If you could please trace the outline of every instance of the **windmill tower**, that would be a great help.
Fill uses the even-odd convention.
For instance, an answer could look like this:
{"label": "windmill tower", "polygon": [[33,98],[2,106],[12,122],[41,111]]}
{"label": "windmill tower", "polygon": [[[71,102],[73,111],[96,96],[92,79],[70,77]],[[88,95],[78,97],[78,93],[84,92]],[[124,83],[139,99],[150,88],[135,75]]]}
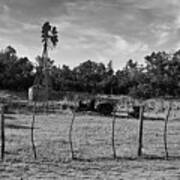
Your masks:
{"label": "windmill tower", "polygon": [[48,60],[49,62],[48,53],[48,48],[51,47],[55,47],[57,45],[58,39],[56,27],[52,27],[49,22],[45,22],[42,27],[42,33],[41,38],[42,36],[43,50],[42,54],[43,64],[43,72],[44,76],[45,92],[45,100],[44,100],[46,108],[48,108],[49,92],[49,67]]}

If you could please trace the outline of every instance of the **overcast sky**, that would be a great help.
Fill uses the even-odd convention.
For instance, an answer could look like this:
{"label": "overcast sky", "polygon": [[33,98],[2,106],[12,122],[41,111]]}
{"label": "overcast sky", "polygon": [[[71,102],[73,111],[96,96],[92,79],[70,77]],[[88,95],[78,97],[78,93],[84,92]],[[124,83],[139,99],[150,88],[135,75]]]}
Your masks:
{"label": "overcast sky", "polygon": [[19,56],[28,56],[30,60],[34,61],[35,57],[42,54],[41,33],[41,26],[46,21],[50,21],[51,24],[57,26],[59,33],[59,42],[57,47],[51,51],[50,55],[58,65],[66,64],[73,67],[86,60],[90,59],[94,61],[107,63],[109,60],[113,60],[113,64],[116,69],[121,68],[130,58],[135,60],[140,63],[144,62],[144,56],[149,54],[153,51],[166,51],[171,52],[180,48],[180,0],[0,0],[0,49],[4,48],[11,44],[17,51]]}

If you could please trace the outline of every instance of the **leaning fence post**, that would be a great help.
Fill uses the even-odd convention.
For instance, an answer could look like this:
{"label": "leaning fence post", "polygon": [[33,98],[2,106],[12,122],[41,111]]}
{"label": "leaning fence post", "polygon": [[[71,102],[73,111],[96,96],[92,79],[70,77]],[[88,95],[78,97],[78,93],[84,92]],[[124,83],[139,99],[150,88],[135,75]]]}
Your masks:
{"label": "leaning fence post", "polygon": [[112,148],[113,154],[113,158],[116,159],[116,155],[115,142],[115,136],[114,138],[115,134],[115,129],[116,117],[115,110],[113,114],[112,127]]}
{"label": "leaning fence post", "polygon": [[72,109],[72,114],[73,116],[71,120],[69,131],[69,138],[70,148],[72,159],[75,159],[74,151],[73,146],[72,136],[73,126],[75,119],[75,109]]}
{"label": "leaning fence post", "polygon": [[34,141],[34,127],[36,115],[36,101],[34,101],[33,108],[33,114],[31,126],[31,138],[32,148],[34,156],[34,159],[37,159],[36,147]]}
{"label": "leaning fence post", "polygon": [[143,140],[143,120],[144,106],[142,105],[140,106],[139,121],[140,119],[139,126],[139,141],[138,152],[138,156],[141,156],[142,154]]}
{"label": "leaning fence post", "polygon": [[168,108],[166,117],[164,121],[164,133],[163,137],[164,141],[165,155],[165,159],[168,159],[169,154],[168,153],[168,149],[167,136],[167,132],[168,126],[167,128],[168,124],[168,120],[170,115],[171,109],[171,103],[170,103]]}
{"label": "leaning fence post", "polygon": [[4,119],[5,121],[4,114],[4,106],[2,106],[1,109],[1,160],[3,161],[4,160],[5,152],[5,126],[4,128],[5,124]]}

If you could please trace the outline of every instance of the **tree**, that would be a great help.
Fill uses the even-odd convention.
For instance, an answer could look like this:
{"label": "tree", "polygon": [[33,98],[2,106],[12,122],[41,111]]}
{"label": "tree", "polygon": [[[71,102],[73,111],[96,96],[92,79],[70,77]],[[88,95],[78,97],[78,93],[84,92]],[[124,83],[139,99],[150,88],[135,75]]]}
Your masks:
{"label": "tree", "polygon": [[96,92],[101,89],[98,87],[102,85],[100,84],[103,79],[106,72],[105,67],[102,63],[97,63],[90,60],[86,61],[87,62],[82,63],[78,66],[73,69],[73,72],[75,75],[77,83],[79,83],[81,86],[81,90],[84,91],[92,93],[96,93]]}
{"label": "tree", "polygon": [[172,59],[169,63],[168,70],[168,86],[169,94],[173,96],[179,96],[180,94],[180,50],[179,50],[172,55]]}
{"label": "tree", "polygon": [[63,64],[62,68],[58,67],[57,69],[57,67],[53,67],[53,71],[52,75],[53,87],[56,89],[54,90],[68,91],[72,91],[77,89],[74,89],[74,84],[76,83],[75,80],[75,75],[74,77],[72,70],[68,67],[70,66],[64,65]]}
{"label": "tree", "polygon": [[117,88],[116,91],[118,91],[119,94],[129,94],[135,96],[136,96],[137,93],[136,92],[137,89],[140,84],[144,84],[145,82],[145,75],[143,71],[144,70],[142,66],[138,65],[138,63],[130,59],[126,64],[126,65],[122,70],[118,70],[115,75],[117,80],[116,87]]}
{"label": "tree", "polygon": [[18,58],[18,59],[14,65],[13,69],[15,74],[14,74],[16,81],[15,87],[17,87],[17,84],[19,84],[19,89],[22,90],[26,90],[31,86],[32,86],[34,78],[33,68],[34,70],[34,68],[32,64],[28,59],[27,57],[22,57],[24,58]]}
{"label": "tree", "polygon": [[146,65],[147,75],[149,78],[149,83],[151,86],[153,90],[154,94],[154,96],[164,96],[169,94],[170,93],[170,89],[168,88],[172,88],[170,86],[171,82],[169,74],[170,70],[169,68],[171,63],[171,57],[165,52],[160,52],[156,53],[154,52],[150,55],[145,57],[146,61]]}
{"label": "tree", "polygon": [[33,70],[34,68],[32,64],[28,59],[27,57],[20,57],[22,58],[17,57],[16,52],[16,51],[13,47],[9,46],[3,50],[5,51],[0,52],[0,84],[1,88],[5,89],[16,90],[27,90],[29,86],[31,86],[33,82],[34,75]]}

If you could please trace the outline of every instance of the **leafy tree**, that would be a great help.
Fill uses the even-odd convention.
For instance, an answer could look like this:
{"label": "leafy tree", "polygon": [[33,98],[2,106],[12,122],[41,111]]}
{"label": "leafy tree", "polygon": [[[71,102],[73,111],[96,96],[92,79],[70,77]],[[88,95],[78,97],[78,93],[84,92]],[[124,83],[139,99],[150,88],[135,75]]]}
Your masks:
{"label": "leafy tree", "polygon": [[169,85],[170,81],[169,76],[169,65],[171,61],[169,54],[168,54],[165,52],[159,52],[157,53],[153,52],[150,56],[146,56],[145,58],[146,60],[146,64],[147,74],[149,78],[150,81],[148,82],[151,84],[154,94],[154,96],[164,96],[169,94]]}
{"label": "leafy tree", "polygon": [[119,89],[119,93],[122,94],[129,94],[131,92],[132,88],[136,89],[141,80],[142,82],[143,71],[142,67],[137,64],[139,63],[132,61],[134,60],[129,60],[126,64],[126,65],[122,70],[118,70],[116,73],[117,83],[117,88]]}
{"label": "leafy tree", "polygon": [[167,68],[167,72],[168,76],[166,76],[166,80],[168,88],[168,94],[172,96],[179,96],[180,94],[180,50],[179,50],[173,54],[171,58],[171,62],[170,60]]}
{"label": "leafy tree", "polygon": [[32,84],[34,76],[33,71],[33,66],[31,62],[26,57],[20,58],[18,58],[16,54],[16,50],[13,47],[9,46],[5,49],[5,50],[0,53],[0,84],[1,88],[5,89],[18,90],[25,90]]}
{"label": "leafy tree", "polygon": [[75,75],[77,82],[81,84],[82,90],[83,91],[94,93],[98,92],[100,83],[103,79],[106,72],[105,70],[105,66],[101,63],[97,63],[90,60],[89,60],[85,62],[80,64],[80,65],[74,68],[73,71]]}

